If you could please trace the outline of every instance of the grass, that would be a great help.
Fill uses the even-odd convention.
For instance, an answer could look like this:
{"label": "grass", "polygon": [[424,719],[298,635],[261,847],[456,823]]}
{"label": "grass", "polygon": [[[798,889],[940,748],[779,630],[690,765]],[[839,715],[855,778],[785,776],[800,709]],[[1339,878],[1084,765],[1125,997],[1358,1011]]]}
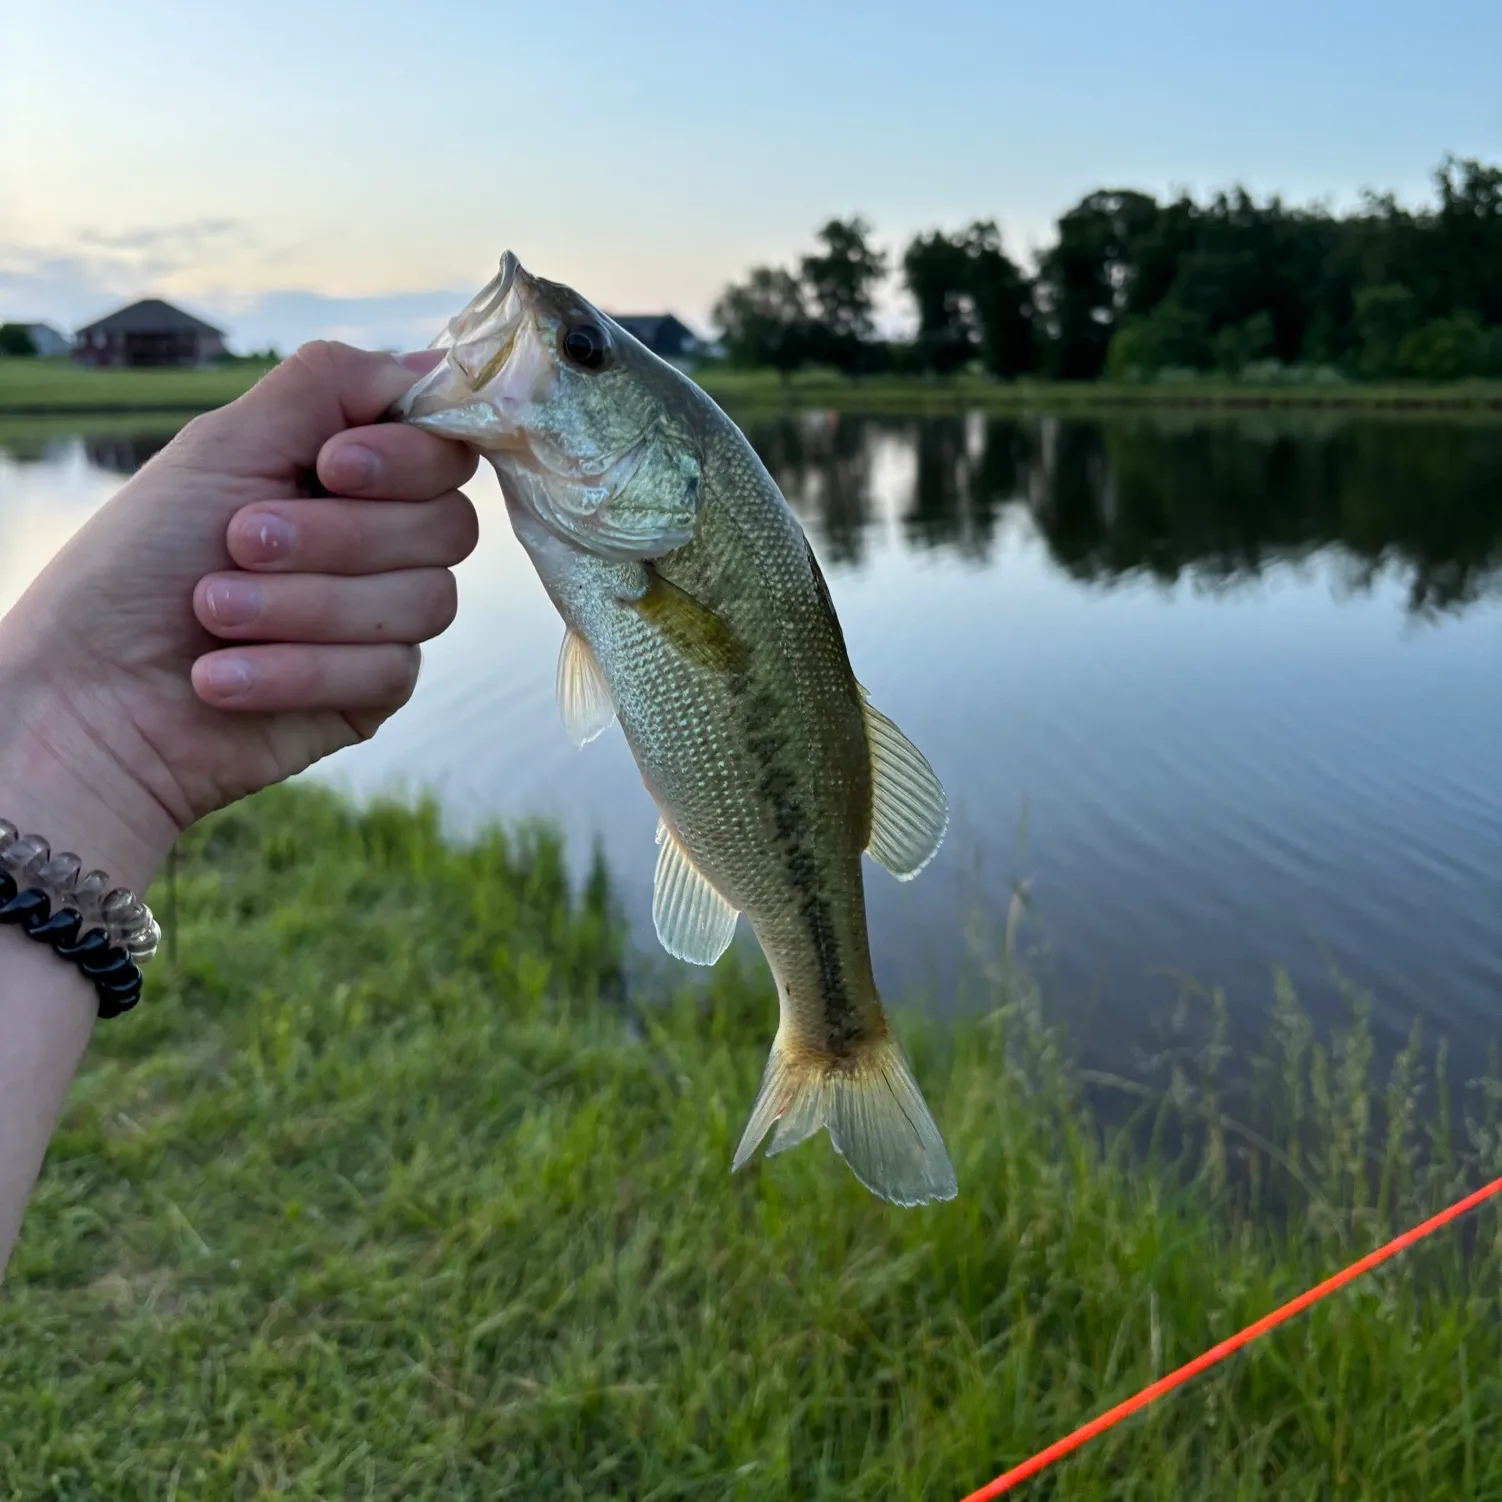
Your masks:
{"label": "grass", "polygon": [[[816,406],[899,415],[977,409],[1004,411],[1100,411],[1125,407],[1296,408],[1502,412],[1502,381],[1479,381],[1448,385],[1400,384],[1368,385],[1254,386],[1217,378],[1152,384],[1024,381],[1002,384],[973,375],[943,381],[906,377],[872,377],[854,382],[829,371],[805,371],[785,381],[772,372],[705,368],[699,379],[717,400],[740,407]],[[264,372],[266,365],[251,362],[209,370],[91,370],[63,362],[0,358],[0,417],[139,412],[185,415],[213,408],[245,392]]]}
{"label": "grass", "polygon": [[[759,969],[727,958],[700,988],[624,954],[602,871],[573,896],[555,839],[531,827],[447,843],[431,806],[353,806],[303,786],[276,790],[214,819],[183,842],[173,925],[179,954],[162,960],[138,1014],[100,1029],[50,1156],[0,1301],[0,1494],[39,1499],[955,1498],[1334,1269],[1500,1163],[1493,1090],[1457,1149],[1413,1047],[1379,1087],[1361,1013],[1337,1040],[1316,1042],[1287,990],[1280,992],[1263,1094],[1277,1103],[1264,1152],[1229,1130],[1218,1088],[1224,1014],[1131,1123],[1107,1131],[1092,1114],[1023,975],[1001,968],[993,1013],[945,1032],[904,1022],[916,1068],[955,1157],[962,1194],[945,1207],[900,1212],[861,1191],[822,1138],[732,1177],[728,1165],[775,1026],[775,1004]],[[1476,1499],[1502,1496],[1502,1222],[1488,1208],[1078,1454],[1022,1494],[1034,1499]]]}
{"label": "grass", "polygon": [[270,367],[260,362],[244,362],[206,370],[174,369],[99,370],[75,366],[66,361],[0,358],[0,416],[45,416],[62,414],[142,412],[186,416],[222,405],[244,393]]}
{"label": "grass", "polygon": [[829,370],[801,372],[785,382],[772,372],[705,369],[700,382],[718,401],[736,407],[831,407],[846,411],[900,415],[979,410],[993,411],[1100,412],[1129,408],[1393,410],[1502,413],[1502,381],[1480,381],[1441,385],[1417,383],[1258,386],[1217,377],[1156,383],[1021,381],[1002,383],[971,374],[943,380],[875,375],[854,382]]}

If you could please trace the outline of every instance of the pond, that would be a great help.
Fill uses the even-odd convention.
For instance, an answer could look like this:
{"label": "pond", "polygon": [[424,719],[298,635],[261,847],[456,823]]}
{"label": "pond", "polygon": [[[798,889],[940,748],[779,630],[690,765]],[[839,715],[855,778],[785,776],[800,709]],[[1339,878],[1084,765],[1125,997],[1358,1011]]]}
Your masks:
{"label": "pond", "polygon": [[[877,980],[887,996],[938,1011],[976,1003],[977,958],[999,943],[1013,891],[1027,893],[1022,941],[1089,1059],[1117,1062],[1171,1006],[1185,977],[1222,988],[1242,1029],[1261,1024],[1281,965],[1317,1016],[1344,1010],[1341,977],[1372,994],[1378,1034],[1394,1042],[1418,1013],[1455,1042],[1479,1047],[1502,1028],[1502,424],[1388,417],[875,418],[813,413],[742,421],[803,521],[823,562],[858,676],[933,762],[952,800],[952,830],[938,859],[912,884],[867,868]],[[551,701],[560,624],[513,538],[488,469],[471,486],[486,531],[461,576],[459,621],[429,649],[415,702],[371,743],[344,754],[319,774],[357,791],[433,787],[457,828],[496,816],[542,815],[565,828],[579,866],[600,839],[641,944],[649,945],[655,816],[617,728],[580,753],[566,739]],[[127,428],[91,436],[12,427],[0,431],[0,609],[9,606],[49,555],[167,436]]]}

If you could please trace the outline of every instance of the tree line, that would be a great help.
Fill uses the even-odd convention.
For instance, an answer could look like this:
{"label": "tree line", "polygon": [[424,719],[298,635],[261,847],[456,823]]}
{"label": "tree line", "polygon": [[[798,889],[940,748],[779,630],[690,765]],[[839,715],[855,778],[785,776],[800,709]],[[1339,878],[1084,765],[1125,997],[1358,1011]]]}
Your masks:
{"label": "tree line", "polygon": [[[712,312],[729,363],[782,372],[823,365],[854,376],[880,372],[944,375],[975,367],[1000,380],[1032,376],[1063,380],[1128,379],[1207,371],[1241,376],[1445,380],[1502,375],[1502,167],[1451,156],[1434,172],[1435,204],[1409,210],[1389,194],[1366,193],[1350,213],[1287,205],[1276,195],[1260,203],[1239,186],[1200,202],[1186,194],[1167,202],[1127,188],[1093,191],[1058,218],[1053,242],[1027,270],[1007,254],[995,219],[917,235],[894,259],[872,243],[872,226],[864,218],[832,219],[816,232],[816,247],[792,268],[759,266],[725,290]],[[916,309],[917,329],[911,340],[881,339],[874,324],[878,293],[894,273]]]}

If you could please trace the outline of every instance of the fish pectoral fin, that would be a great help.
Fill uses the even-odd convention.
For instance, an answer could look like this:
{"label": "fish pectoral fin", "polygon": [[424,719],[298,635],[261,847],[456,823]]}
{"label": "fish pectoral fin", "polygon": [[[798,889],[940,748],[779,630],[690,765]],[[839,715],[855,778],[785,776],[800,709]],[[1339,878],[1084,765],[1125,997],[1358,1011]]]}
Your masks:
{"label": "fish pectoral fin", "polygon": [[725,672],[744,666],[747,656],[745,647],[717,614],[689,593],[665,578],[650,564],[645,564],[646,588],[640,597],[625,602],[645,621],[657,629],[670,646],[683,657],[711,670]]}
{"label": "fish pectoral fin", "polygon": [[899,880],[909,880],[916,876],[938,851],[946,832],[949,818],[947,800],[938,779],[926,759],[894,723],[870,704],[862,687],[861,700],[871,758],[873,793],[871,832],[866,850],[874,860]]}
{"label": "fish pectoral fin", "polygon": [[659,940],[670,955],[694,964],[713,965],[731,944],[739,912],[717,891],[686,852],[663,820],[659,820],[657,835],[659,849],[653,893],[653,920]]}
{"label": "fish pectoral fin", "polygon": [[615,719],[615,711],[609,690],[594,654],[583,637],[570,627],[566,630],[557,665],[556,696],[566,732],[577,747],[581,748],[606,730]]}
{"label": "fish pectoral fin", "polygon": [[953,1198],[958,1191],[954,1171],[941,1137],[896,1038],[888,1034],[864,1044],[852,1058],[836,1059],[790,1049],[780,1029],[769,1056],[761,1088],[733,1161],[732,1172],[747,1163],[775,1122],[776,1128],[767,1156],[786,1151],[827,1126],[834,1146],[863,1185],[879,1197],[904,1207]]}

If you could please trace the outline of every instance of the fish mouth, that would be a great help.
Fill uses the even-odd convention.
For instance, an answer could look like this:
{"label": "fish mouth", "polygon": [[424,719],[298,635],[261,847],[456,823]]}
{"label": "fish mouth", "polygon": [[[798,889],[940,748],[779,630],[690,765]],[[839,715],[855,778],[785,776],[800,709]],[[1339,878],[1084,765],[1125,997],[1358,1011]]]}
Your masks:
{"label": "fish mouth", "polygon": [[390,409],[387,420],[402,421],[448,437],[494,442],[516,428],[514,411],[522,392],[485,391],[506,366],[531,318],[530,308],[537,287],[512,250],[505,251],[496,274],[444,328],[428,347],[446,351],[446,359],[416,382]]}

